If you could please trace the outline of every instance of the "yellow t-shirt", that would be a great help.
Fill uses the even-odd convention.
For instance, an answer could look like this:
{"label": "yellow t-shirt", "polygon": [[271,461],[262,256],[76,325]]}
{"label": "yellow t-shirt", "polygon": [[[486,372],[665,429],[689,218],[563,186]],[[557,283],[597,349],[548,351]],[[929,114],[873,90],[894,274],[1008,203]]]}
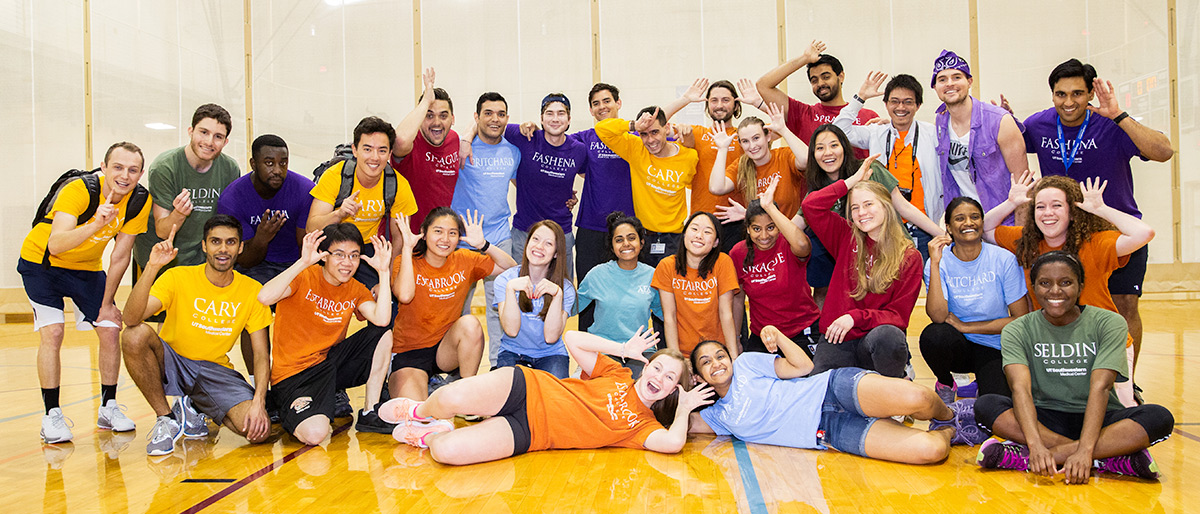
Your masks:
{"label": "yellow t-shirt", "polygon": [[233,283],[225,287],[218,287],[210,282],[205,275],[205,264],[192,266],[182,266],[169,269],[156,279],[149,294],[160,300],[167,315],[159,335],[178,354],[189,359],[208,361],[232,368],[227,353],[238,340],[243,329],[251,333],[269,326],[272,321],[271,310],[256,299],[262,286],[256,281],[235,271]]}
{"label": "yellow t-shirt", "polygon": [[672,157],[660,158],[651,155],[638,136],[628,133],[629,121],[617,118],[612,118],[598,122],[595,126],[597,136],[615,153],[627,161],[630,166],[633,201],[636,215],[648,230],[656,232],[680,233],[688,215],[686,191],[696,173],[698,156],[695,150],[681,146],[674,142],[667,142],[679,146],[679,152]]}
{"label": "yellow t-shirt", "polygon": [[[360,190],[357,200],[361,205],[359,211],[352,217],[343,221],[352,223],[359,229],[365,242],[378,233],[380,223],[386,214],[383,196],[383,176],[372,188],[364,188],[355,173],[351,194]],[[334,205],[341,187],[341,176],[345,161],[332,166],[325,170],[317,184],[310,192],[313,198]],[[396,173],[397,189],[393,209],[409,217],[417,212],[417,204],[407,179]],[[324,227],[308,227],[309,230],[316,230]]]}
{"label": "yellow t-shirt", "polygon": [[[66,269],[90,271],[103,271],[102,255],[109,241],[120,232],[134,236],[146,231],[152,203],[149,197],[141,211],[128,224],[124,224],[128,200],[133,195],[127,194],[116,205],[119,212],[110,222],[87,239],[84,243],[61,254],[50,254],[50,262],[52,266]],[[61,212],[73,215],[77,217],[85,211],[89,203],[88,189],[81,178],[69,183],[61,189],[48,216],[52,219],[56,213]],[[20,255],[22,259],[37,264],[42,263],[52,226],[48,223],[40,223],[29,232],[22,245]],[[101,189],[99,201],[102,204],[109,193],[104,184],[104,176],[100,175]],[[76,221],[78,225],[83,225],[92,219]]]}

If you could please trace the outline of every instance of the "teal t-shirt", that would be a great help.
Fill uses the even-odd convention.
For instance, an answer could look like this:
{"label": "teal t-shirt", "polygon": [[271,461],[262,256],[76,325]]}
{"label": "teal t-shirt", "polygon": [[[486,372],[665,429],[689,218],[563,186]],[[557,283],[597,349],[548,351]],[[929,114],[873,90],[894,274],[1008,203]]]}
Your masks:
{"label": "teal t-shirt", "polygon": [[[218,199],[226,187],[241,175],[240,168],[234,159],[224,154],[219,154],[209,169],[204,173],[198,172],[188,163],[183,146],[160,154],[149,166],[149,188],[155,205],[172,211],[174,198],[185,188],[191,190],[191,200],[194,206],[193,210],[176,233],[173,245],[179,250],[175,261],[163,271],[172,266],[204,264],[205,260],[201,246],[204,225],[217,211]],[[153,246],[162,240],[156,236],[155,219],[151,216],[147,231],[135,239],[134,257],[140,267],[144,267]]]}
{"label": "teal t-shirt", "polygon": [[[1040,310],[1024,315],[1005,326],[1001,336],[1001,349],[1004,365],[1017,364],[1029,366],[1032,395],[1036,407],[1071,413],[1081,413],[1085,411],[1090,388],[1090,373],[1096,369],[1109,369],[1118,372],[1117,381],[1122,382],[1128,378],[1126,353],[1127,323],[1120,315],[1097,307],[1085,306],[1077,320],[1066,326],[1060,327],[1050,324]],[[1110,390],[1107,410],[1124,409],[1114,389]]]}
{"label": "teal t-shirt", "polygon": [[652,313],[661,318],[662,314],[659,294],[651,285],[655,268],[640,262],[634,270],[621,270],[617,261],[613,260],[597,266],[588,272],[578,290],[578,304],[580,312],[595,301],[594,322],[587,331],[613,341],[622,342],[633,336],[639,327],[649,327],[648,316]]}

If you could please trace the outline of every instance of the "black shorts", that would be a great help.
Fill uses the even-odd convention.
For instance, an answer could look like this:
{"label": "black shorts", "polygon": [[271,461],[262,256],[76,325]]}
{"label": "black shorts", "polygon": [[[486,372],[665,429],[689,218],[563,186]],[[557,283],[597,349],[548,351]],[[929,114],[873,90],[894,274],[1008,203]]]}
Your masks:
{"label": "black shorts", "polygon": [[283,380],[273,386],[270,391],[271,401],[280,411],[280,423],[289,433],[293,433],[297,426],[309,417],[320,414],[332,420],[335,407],[335,391],[363,385],[369,379],[373,355],[379,339],[387,329],[369,324],[330,349],[325,360]]}
{"label": "black shorts", "polygon": [[440,342],[431,347],[406,351],[392,355],[391,371],[394,372],[404,368],[410,368],[422,370],[429,376],[452,372],[455,370],[443,370],[438,367],[436,360],[437,352],[440,347]]}
{"label": "black shorts", "polygon": [[[1106,411],[1102,426],[1107,426],[1122,420],[1130,419],[1139,424],[1147,433],[1151,446],[1170,437],[1173,429],[1174,419],[1170,411],[1159,405],[1146,404],[1134,407]],[[1072,440],[1078,440],[1083,427],[1084,413],[1072,413],[1037,407],[1037,421],[1048,429]],[[977,422],[990,430],[1000,414],[1013,408],[1013,402],[1011,398],[995,394],[982,396],[976,403],[975,412]]]}
{"label": "black shorts", "polygon": [[495,417],[503,417],[509,424],[513,434],[514,445],[513,456],[528,453],[531,443],[531,434],[529,426],[527,408],[527,390],[525,380],[526,369],[518,366],[513,369],[513,379],[508,399]]}
{"label": "black shorts", "polygon": [[[791,335],[787,337],[797,344],[806,354],[811,359],[820,336],[818,325],[819,319],[814,325],[807,330],[807,335],[804,330],[797,334]],[[742,351],[749,351],[765,353],[772,353],[782,356],[784,355],[780,349],[775,352],[769,352],[766,348],[761,338],[760,334],[752,334],[747,338]]]}
{"label": "black shorts", "polygon": [[1147,269],[1148,255],[1148,245],[1140,248],[1131,254],[1126,265],[1114,271],[1110,276],[1108,283],[1110,294],[1132,294],[1140,297],[1142,293],[1142,287]]}

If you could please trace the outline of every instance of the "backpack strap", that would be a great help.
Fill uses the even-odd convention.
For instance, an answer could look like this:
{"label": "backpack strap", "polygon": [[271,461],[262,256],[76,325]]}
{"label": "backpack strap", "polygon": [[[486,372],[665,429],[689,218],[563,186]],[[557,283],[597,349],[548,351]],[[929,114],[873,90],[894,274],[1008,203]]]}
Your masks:
{"label": "backpack strap", "polygon": [[339,191],[334,204],[334,210],[338,209],[345,199],[350,196],[353,188],[353,183],[356,166],[356,161],[354,157],[350,156],[342,162],[341,178],[342,178]]}
{"label": "backpack strap", "polygon": [[150,196],[148,190],[140,184],[135,184],[134,189],[129,193],[130,195],[126,208],[125,218],[123,224],[128,224],[142,212],[146,205]]}
{"label": "backpack strap", "polygon": [[[77,224],[85,223],[93,217],[99,206],[101,191],[101,186],[98,175],[94,173],[89,173],[79,177],[83,182],[87,191],[89,200],[88,206],[85,209],[77,218]],[[45,248],[42,263],[44,269],[51,268],[49,247],[48,240]],[[47,216],[40,223],[45,223],[52,224],[53,219]],[[63,188],[68,187],[65,184]]]}

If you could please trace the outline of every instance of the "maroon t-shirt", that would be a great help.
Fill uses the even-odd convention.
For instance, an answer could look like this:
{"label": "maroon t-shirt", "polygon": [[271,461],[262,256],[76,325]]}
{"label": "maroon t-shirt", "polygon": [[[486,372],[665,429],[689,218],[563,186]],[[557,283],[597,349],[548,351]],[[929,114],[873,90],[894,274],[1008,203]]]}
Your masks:
{"label": "maroon t-shirt", "polygon": [[773,324],[786,335],[791,336],[801,333],[819,319],[820,311],[812,296],[806,276],[806,260],[793,255],[786,239],[781,234],[771,249],[765,252],[755,248],[753,264],[749,267],[744,266],[748,241],[740,241],[730,252],[730,257],[734,261],[738,282],[748,298],[750,307],[750,328],[752,333],[760,334],[763,327]]}
{"label": "maroon t-shirt", "polygon": [[[812,135],[821,124],[831,124],[845,105],[838,107],[829,107],[819,103],[810,105],[789,97],[786,119],[786,126],[806,144],[810,144]],[[859,112],[853,125],[860,125],[879,116],[873,110],[862,108]],[[854,154],[857,159],[863,159],[869,156],[869,150],[854,148]]]}
{"label": "maroon t-shirt", "polygon": [[410,227],[414,233],[419,233],[420,227],[427,214],[438,206],[450,207],[458,175],[459,165],[459,138],[456,132],[451,129],[441,146],[432,146],[421,133],[414,140],[412,151],[403,158],[392,157],[392,167],[408,180],[419,209],[410,219]]}

